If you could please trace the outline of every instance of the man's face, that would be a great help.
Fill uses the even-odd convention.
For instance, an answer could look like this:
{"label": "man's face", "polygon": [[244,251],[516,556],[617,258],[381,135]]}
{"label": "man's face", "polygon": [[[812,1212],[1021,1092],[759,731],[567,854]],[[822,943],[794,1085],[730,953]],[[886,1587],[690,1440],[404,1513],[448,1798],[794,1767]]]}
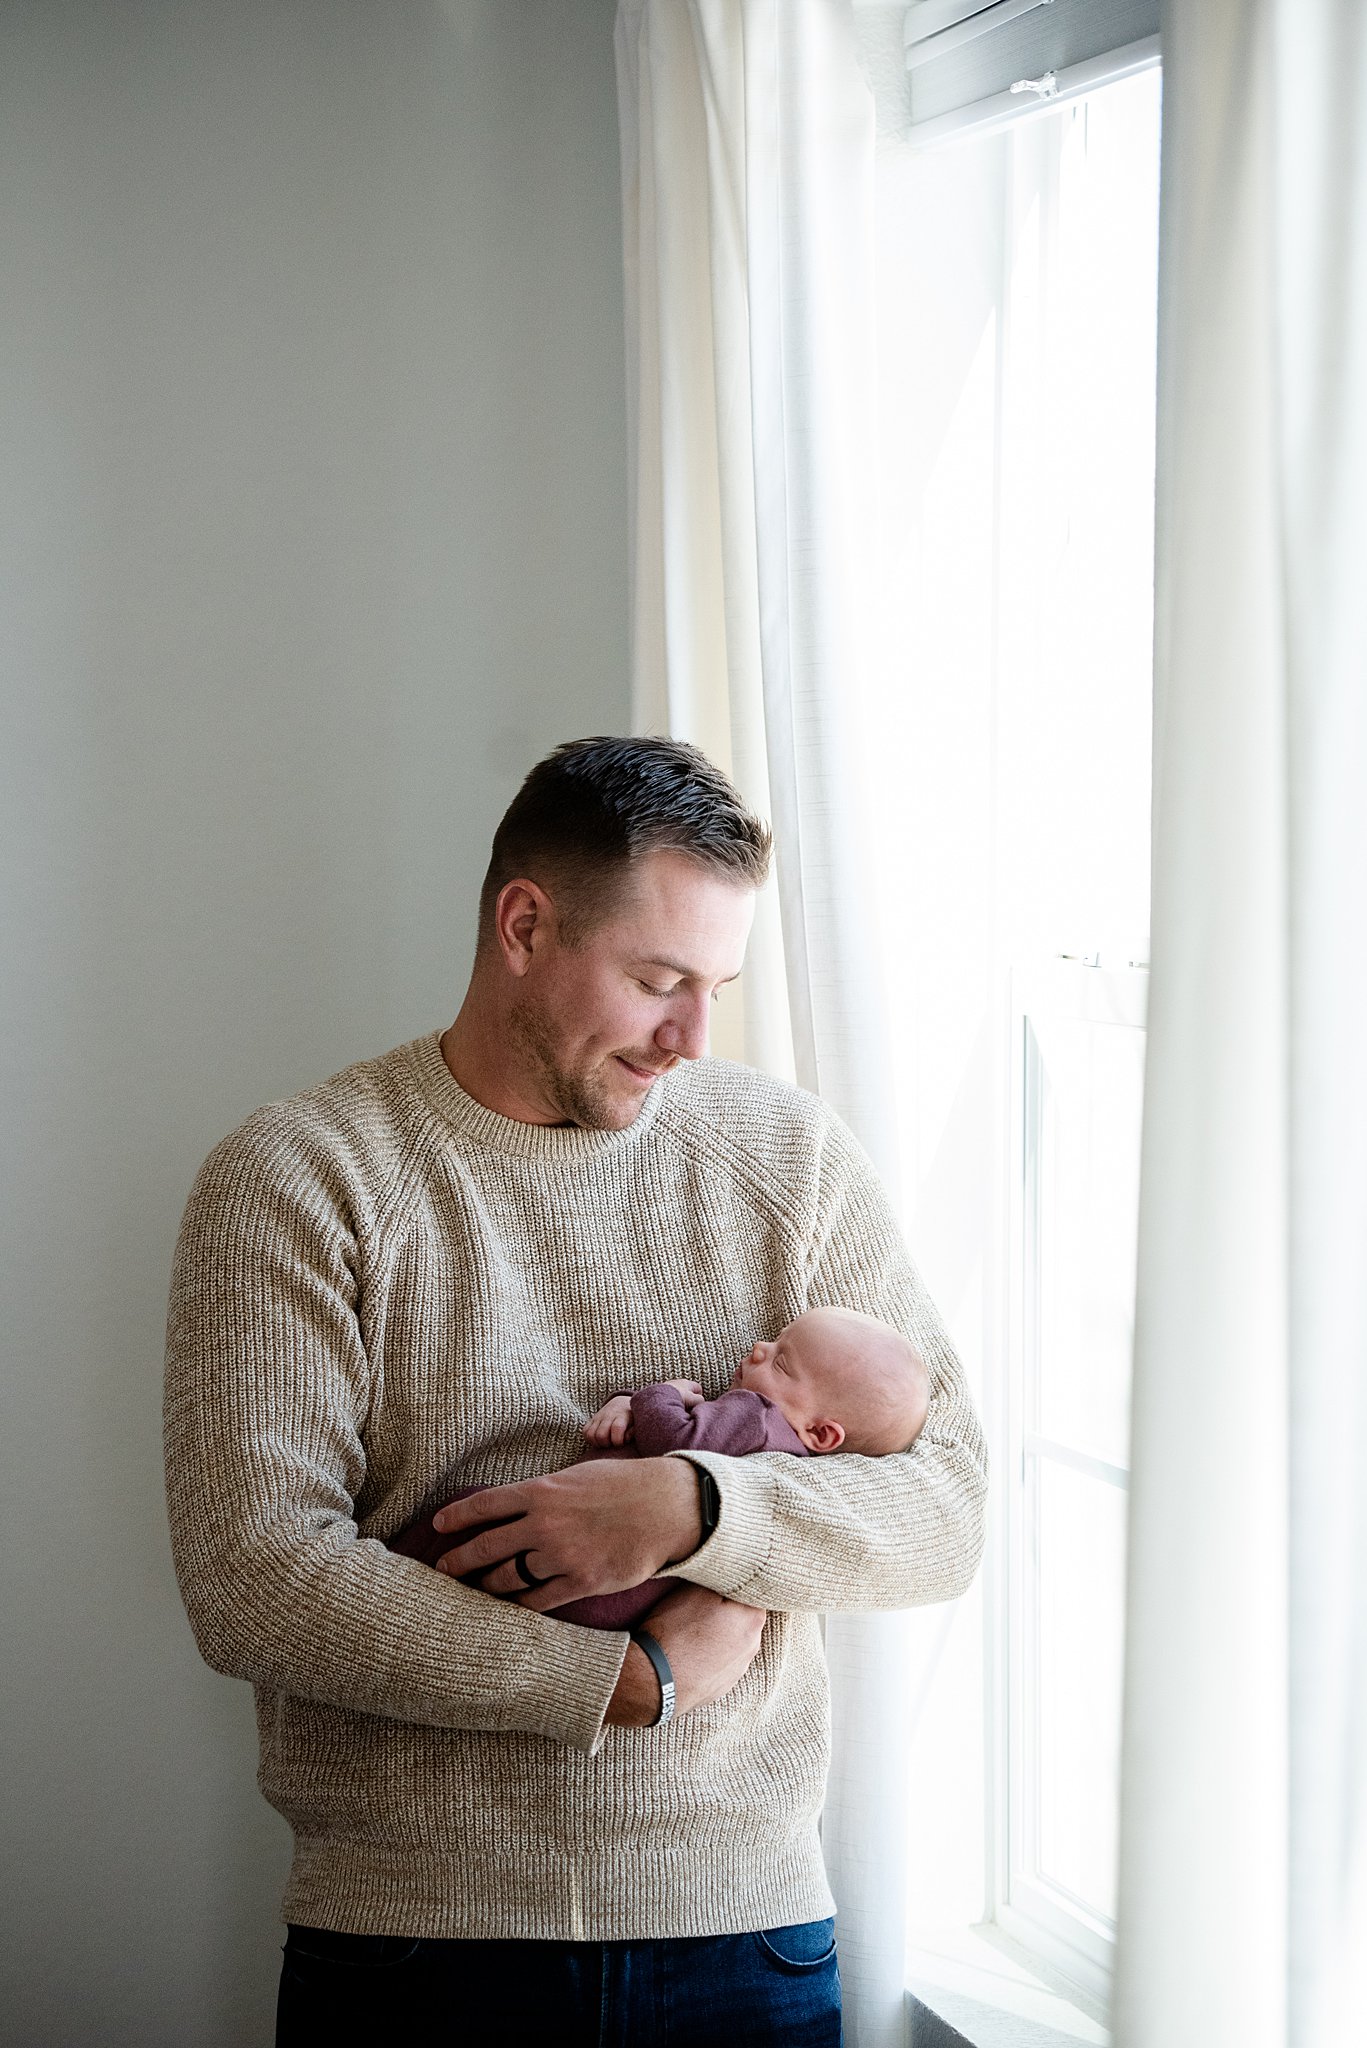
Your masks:
{"label": "man's face", "polygon": [[514,1051],[535,1099],[559,1121],[597,1129],[624,1129],[634,1121],[653,1083],[681,1060],[697,1058],[707,1051],[710,1006],[719,987],[740,973],[754,909],[754,892],[675,852],[655,852],[642,857],[621,900],[578,948],[567,948],[551,932],[544,935],[521,982],[513,1013]]}

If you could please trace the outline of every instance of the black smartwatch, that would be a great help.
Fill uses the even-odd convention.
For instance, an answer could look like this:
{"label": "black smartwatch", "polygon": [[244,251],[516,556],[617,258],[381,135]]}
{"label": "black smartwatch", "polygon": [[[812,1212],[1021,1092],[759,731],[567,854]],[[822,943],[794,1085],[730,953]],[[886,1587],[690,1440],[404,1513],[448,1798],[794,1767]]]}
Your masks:
{"label": "black smartwatch", "polygon": [[[688,1459],[697,1480],[700,1521],[700,1534],[697,1548],[701,1548],[718,1526],[721,1508],[719,1489],[710,1471]],[[683,1557],[668,1559],[667,1564],[670,1569],[681,1563],[695,1552],[686,1552]]]}
{"label": "black smartwatch", "polygon": [[719,1523],[721,1504],[719,1489],[710,1470],[700,1465],[693,1465],[698,1480],[701,1527],[700,1548],[715,1531]]}

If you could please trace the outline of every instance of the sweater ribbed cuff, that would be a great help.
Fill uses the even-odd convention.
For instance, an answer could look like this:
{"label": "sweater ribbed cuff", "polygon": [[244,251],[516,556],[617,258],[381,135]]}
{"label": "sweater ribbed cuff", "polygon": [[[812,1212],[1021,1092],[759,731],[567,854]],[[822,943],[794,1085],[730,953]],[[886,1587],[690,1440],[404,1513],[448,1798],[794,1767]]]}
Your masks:
{"label": "sweater ribbed cuff", "polygon": [[710,1471],[720,1494],[721,1511],[717,1530],[690,1556],[662,1569],[661,1577],[677,1577],[744,1602],[747,1587],[763,1572],[769,1558],[775,1526],[772,1482],[764,1454],[743,1458],[691,1451],[667,1453]]}
{"label": "sweater ribbed cuff", "polygon": [[[534,1668],[536,1703],[527,1719],[513,1725],[534,1726],[539,1733],[591,1756],[598,1752],[606,1732],[605,1716],[618,1682],[630,1639],[625,1632],[588,1630],[567,1622],[555,1624],[555,1631]],[[561,1630],[571,1633],[564,1645],[557,1639]]]}

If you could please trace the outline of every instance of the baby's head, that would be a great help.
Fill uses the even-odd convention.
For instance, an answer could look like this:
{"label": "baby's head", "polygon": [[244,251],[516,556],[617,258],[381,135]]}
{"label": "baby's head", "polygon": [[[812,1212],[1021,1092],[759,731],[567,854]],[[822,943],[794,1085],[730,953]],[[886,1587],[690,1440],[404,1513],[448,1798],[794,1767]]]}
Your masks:
{"label": "baby's head", "polygon": [[919,1350],[904,1334],[859,1311],[824,1306],[802,1313],[771,1342],[758,1342],[736,1371],[732,1385],[762,1394],[778,1408],[811,1452],[820,1454],[843,1449],[872,1456],[908,1449],[922,1427],[928,1407],[928,1374]]}

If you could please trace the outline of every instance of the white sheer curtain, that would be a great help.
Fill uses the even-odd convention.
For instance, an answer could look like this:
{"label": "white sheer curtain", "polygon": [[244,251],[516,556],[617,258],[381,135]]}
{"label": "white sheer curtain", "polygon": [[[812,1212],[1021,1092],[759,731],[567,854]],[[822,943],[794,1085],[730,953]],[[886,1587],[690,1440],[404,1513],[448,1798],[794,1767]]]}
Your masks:
{"label": "white sheer curtain", "polygon": [[1165,15],[1154,917],[1135,1395],[1116,2040],[1120,2047],[1341,2048],[1362,2039],[1367,2001],[1367,1072],[1361,1024],[1367,1005],[1367,147],[1367,18],[1358,0],[1173,0]]}
{"label": "white sheer curtain", "polygon": [[[869,878],[858,841],[864,806],[857,703],[874,611],[867,408],[873,397],[873,104],[858,63],[849,6],[837,0],[620,0],[617,39],[623,158],[633,473],[634,657],[637,726],[697,740],[775,821],[788,1016],[797,1079],[823,1094],[854,1128],[892,1188],[897,1170],[877,1077],[888,1071]],[[903,2040],[907,1757],[903,1626],[894,1615],[829,1620],[835,1754],[822,1838],[839,1910],[848,2035],[857,2048],[886,2048]],[[787,1053],[778,932],[761,928],[746,975],[745,1058],[783,1072]]]}

